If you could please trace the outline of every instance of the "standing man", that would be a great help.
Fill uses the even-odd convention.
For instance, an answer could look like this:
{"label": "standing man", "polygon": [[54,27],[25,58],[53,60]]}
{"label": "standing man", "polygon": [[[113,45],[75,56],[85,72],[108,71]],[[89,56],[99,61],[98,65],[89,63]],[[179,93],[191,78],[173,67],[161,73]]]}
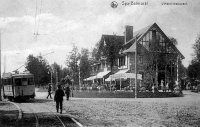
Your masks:
{"label": "standing man", "polygon": [[68,75],[66,79],[65,78],[66,87],[65,88],[66,100],[70,100],[69,99],[71,89],[70,91],[70,85],[72,85],[72,81],[68,78],[70,77]]}
{"label": "standing man", "polygon": [[51,95],[52,87],[50,83],[49,82],[48,89],[48,93],[47,100],[50,95],[51,100],[52,99]]}
{"label": "standing man", "polygon": [[67,82],[67,85],[65,89],[66,99],[67,100],[69,100],[70,90],[69,84]]}
{"label": "standing man", "polygon": [[55,102],[56,100],[56,109],[58,113],[59,111],[59,106],[60,108],[60,114],[62,114],[62,110],[63,100],[64,92],[61,87],[61,85],[58,85],[58,88],[55,93],[54,100]]}

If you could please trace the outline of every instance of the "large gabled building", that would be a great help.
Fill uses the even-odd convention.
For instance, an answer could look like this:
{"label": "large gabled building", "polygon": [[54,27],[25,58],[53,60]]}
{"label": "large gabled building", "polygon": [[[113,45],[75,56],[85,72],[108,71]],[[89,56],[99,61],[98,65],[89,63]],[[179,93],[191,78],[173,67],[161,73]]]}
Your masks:
{"label": "large gabled building", "polygon": [[[165,34],[156,23],[153,24],[148,26],[140,30],[133,32],[133,26],[126,26],[125,31],[125,36],[109,35],[102,35],[99,46],[99,51],[101,55],[98,66],[102,66],[101,70],[97,70],[93,69],[93,75],[94,73],[93,79],[95,82],[95,73],[97,77],[99,73],[106,75],[100,77],[99,79],[100,84],[105,82],[107,77],[107,80],[115,80],[116,86],[119,89],[129,86],[134,85],[135,78],[133,78],[135,73],[135,64],[137,60],[137,69],[138,79],[140,79],[140,85],[148,86],[152,84],[159,86],[162,80],[166,83],[177,81],[179,72],[178,67],[181,63],[181,60],[185,58],[176,47]],[[105,71],[110,72],[106,74]],[[110,58],[106,57],[104,56],[109,56]],[[97,66],[93,66],[94,68]]]}

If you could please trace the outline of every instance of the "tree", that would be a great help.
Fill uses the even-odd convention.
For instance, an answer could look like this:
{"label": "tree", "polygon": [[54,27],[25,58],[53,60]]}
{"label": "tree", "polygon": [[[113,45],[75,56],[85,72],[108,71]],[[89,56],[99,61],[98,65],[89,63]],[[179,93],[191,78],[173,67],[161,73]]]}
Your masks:
{"label": "tree", "polygon": [[73,45],[73,47],[72,51],[71,51],[69,56],[67,56],[66,63],[66,64],[70,70],[71,74],[70,73],[71,79],[75,80],[74,81],[74,85],[77,85],[79,81],[78,79],[79,79],[78,63],[78,62],[80,58],[80,52],[79,54],[78,49],[76,45]]}
{"label": "tree", "polygon": [[94,61],[98,61],[100,58],[100,54],[98,53],[99,43],[96,43],[94,48],[92,50],[92,60]]}
{"label": "tree", "polygon": [[193,46],[194,52],[194,56],[193,54],[194,58],[194,61],[192,62],[196,61],[200,62],[200,34],[199,34],[196,39],[195,44]]}
{"label": "tree", "polygon": [[81,52],[80,63],[80,67],[79,65],[80,69],[80,76],[82,82],[83,80],[84,79],[90,76],[91,68],[91,61],[89,59],[89,50],[87,49],[82,49]]}
{"label": "tree", "polygon": [[200,70],[200,34],[198,34],[194,44],[193,47],[194,52],[193,57],[193,59],[188,67],[187,72],[188,77],[191,79],[196,80],[196,79],[200,80],[200,72],[199,74]]}
{"label": "tree", "polygon": [[61,79],[61,66],[59,65],[55,62],[50,66],[52,66],[53,74],[53,78],[55,83],[59,82]]}
{"label": "tree", "polygon": [[197,79],[200,80],[200,73],[199,75],[200,69],[200,62],[196,62],[196,60],[194,63],[194,61],[188,66],[187,73],[187,74],[190,79],[195,79],[193,80]]}
{"label": "tree", "polygon": [[35,83],[38,84],[45,84],[43,83],[48,84],[46,83],[50,82],[50,70],[49,70],[47,62],[41,55],[37,57],[32,56],[34,55],[29,55],[27,58],[27,63],[26,61],[25,67],[28,71],[34,75],[35,79]]}
{"label": "tree", "polygon": [[63,78],[67,76],[68,75],[70,75],[70,69],[66,67],[62,69],[62,74]]}
{"label": "tree", "polygon": [[111,70],[112,71],[114,66],[116,65],[116,61],[119,56],[120,56],[119,53],[120,49],[121,49],[124,42],[125,41],[121,41],[120,39],[121,38],[115,35],[114,35],[110,37],[107,37],[107,42],[103,39],[104,42],[100,42],[97,54],[99,54],[96,56],[102,56],[97,58],[99,58],[98,60],[100,60],[100,58],[107,58],[106,59],[107,63],[110,64]]}

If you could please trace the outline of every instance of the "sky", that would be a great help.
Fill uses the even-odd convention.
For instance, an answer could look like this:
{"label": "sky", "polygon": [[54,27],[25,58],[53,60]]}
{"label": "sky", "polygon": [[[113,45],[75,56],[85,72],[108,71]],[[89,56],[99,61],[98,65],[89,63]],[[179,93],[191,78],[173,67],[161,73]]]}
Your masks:
{"label": "sky", "polygon": [[[192,46],[194,44],[198,34],[200,34],[200,0],[123,0],[115,0],[118,4],[117,8],[112,8],[111,5],[112,0],[0,0],[0,20],[1,42],[1,70],[8,72],[15,70],[24,64],[28,55],[32,53],[35,57],[40,54],[51,64],[55,62],[65,67],[65,63],[66,57],[72,49],[74,43],[79,49],[84,48],[91,50],[100,39],[103,34],[109,34],[124,35],[125,25],[132,25],[135,31],[156,22],[167,36],[176,38],[178,42],[177,47],[186,58],[182,61],[185,67],[189,65],[192,58],[193,51]],[[186,3],[186,5],[163,5],[164,1],[166,3]],[[137,2],[139,3],[146,2],[148,5],[131,5],[131,2]],[[38,33],[37,37],[34,33]],[[22,69],[19,71],[23,71],[23,67]]]}

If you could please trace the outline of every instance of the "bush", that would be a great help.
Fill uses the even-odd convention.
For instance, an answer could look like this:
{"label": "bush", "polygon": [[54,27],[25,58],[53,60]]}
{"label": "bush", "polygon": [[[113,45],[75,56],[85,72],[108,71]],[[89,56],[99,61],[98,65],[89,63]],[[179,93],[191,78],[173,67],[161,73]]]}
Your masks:
{"label": "bush", "polygon": [[[112,92],[106,91],[99,91],[101,92],[95,91],[89,91],[91,92],[83,91],[74,91],[74,97],[83,98],[135,98],[135,91],[116,91]],[[170,92],[155,92],[157,93],[149,92],[138,92],[137,94],[137,98],[158,98],[175,97],[181,97],[184,95],[182,94],[177,94]]]}

